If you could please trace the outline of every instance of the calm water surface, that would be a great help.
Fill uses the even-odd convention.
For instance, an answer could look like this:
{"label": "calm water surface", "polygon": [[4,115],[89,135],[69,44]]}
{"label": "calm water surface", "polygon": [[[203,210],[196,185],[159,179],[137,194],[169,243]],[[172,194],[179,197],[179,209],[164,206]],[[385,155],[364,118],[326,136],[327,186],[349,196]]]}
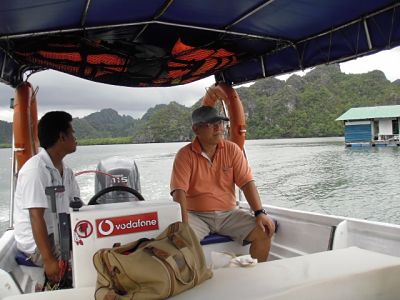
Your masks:
{"label": "calm water surface", "polygon": [[[400,147],[374,148],[344,148],[342,138],[311,138],[309,139],[286,139],[246,141],[246,152],[259,190],[264,203],[278,206],[323,213],[400,224],[399,165]],[[141,177],[142,195],[149,201],[170,201],[169,192],[169,181],[174,155],[185,143],[167,143],[161,144],[112,145],[104,146],[82,146],[73,154],[66,158],[66,163],[76,171],[95,169],[96,165],[101,159],[116,155],[130,158],[136,161]],[[11,149],[0,149],[0,233],[7,229],[9,215],[10,165]],[[81,188],[82,199],[88,201],[94,193],[94,179],[91,173],[76,177]]]}

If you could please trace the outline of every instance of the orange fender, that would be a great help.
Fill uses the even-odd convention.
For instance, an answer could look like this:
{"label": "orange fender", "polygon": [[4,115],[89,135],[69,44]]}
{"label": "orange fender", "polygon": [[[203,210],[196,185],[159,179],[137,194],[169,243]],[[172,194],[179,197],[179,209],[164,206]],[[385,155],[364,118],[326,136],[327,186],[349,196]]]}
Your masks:
{"label": "orange fender", "polygon": [[218,100],[223,100],[226,106],[230,120],[229,139],[234,142],[243,150],[245,139],[246,127],[244,111],[240,98],[236,91],[230,86],[224,83],[216,83],[209,88],[206,93],[202,101],[202,106],[210,106],[214,107]]}
{"label": "orange fender", "polygon": [[33,92],[31,84],[27,82],[22,82],[16,89],[14,104],[13,127],[15,154],[15,156],[17,163],[17,170],[18,172],[27,160],[38,152],[38,146],[39,146],[37,130],[38,121],[36,96]]}

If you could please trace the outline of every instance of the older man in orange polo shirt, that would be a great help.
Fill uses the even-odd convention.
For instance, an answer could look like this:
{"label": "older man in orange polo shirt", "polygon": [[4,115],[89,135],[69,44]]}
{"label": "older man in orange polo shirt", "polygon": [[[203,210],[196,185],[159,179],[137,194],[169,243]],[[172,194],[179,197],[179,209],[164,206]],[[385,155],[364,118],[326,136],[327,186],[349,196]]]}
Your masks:
{"label": "older man in orange polo shirt", "polygon": [[[251,170],[240,148],[234,143],[224,139],[224,121],[230,121],[225,117],[219,115],[216,109],[207,106],[203,106],[192,112],[192,128],[196,136],[193,142],[180,149],[176,155],[173,167],[170,186],[173,199],[181,205],[182,216],[183,222],[189,222],[200,240],[210,233],[217,233],[228,236],[242,244],[251,243],[250,254],[260,262],[267,261],[272,236],[275,231],[275,226],[273,221],[262,208],[260,198],[252,176]],[[254,214],[236,207],[235,185],[241,188]]]}

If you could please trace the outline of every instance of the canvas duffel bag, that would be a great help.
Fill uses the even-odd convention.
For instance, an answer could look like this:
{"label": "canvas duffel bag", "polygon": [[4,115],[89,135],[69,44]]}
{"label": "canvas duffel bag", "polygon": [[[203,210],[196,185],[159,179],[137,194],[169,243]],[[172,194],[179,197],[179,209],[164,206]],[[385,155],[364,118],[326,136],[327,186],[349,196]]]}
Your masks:
{"label": "canvas duffel bag", "polygon": [[142,239],[120,246],[109,249],[102,249],[97,251],[93,258],[94,265],[98,273],[95,294],[95,299],[114,299],[118,300],[129,299],[163,299],[182,292],[191,288],[212,277],[212,271],[207,268],[203,251],[196,235],[187,223],[177,222],[170,225],[155,239]]}

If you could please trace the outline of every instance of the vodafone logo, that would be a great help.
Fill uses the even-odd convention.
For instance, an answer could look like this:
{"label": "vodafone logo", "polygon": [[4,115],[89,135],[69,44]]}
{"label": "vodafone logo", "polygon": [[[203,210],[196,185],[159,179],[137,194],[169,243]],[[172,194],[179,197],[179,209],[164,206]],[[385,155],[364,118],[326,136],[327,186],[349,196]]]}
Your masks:
{"label": "vodafone logo", "polygon": [[101,235],[106,236],[110,235],[114,230],[114,224],[109,220],[104,220],[100,222],[98,226],[98,231]]}
{"label": "vodafone logo", "polygon": [[105,218],[96,220],[97,236],[99,238],[117,235],[129,234],[131,233],[149,231],[154,230],[158,230],[159,228],[158,216],[157,212],[150,212],[141,214],[124,216],[120,216],[111,218]]}

